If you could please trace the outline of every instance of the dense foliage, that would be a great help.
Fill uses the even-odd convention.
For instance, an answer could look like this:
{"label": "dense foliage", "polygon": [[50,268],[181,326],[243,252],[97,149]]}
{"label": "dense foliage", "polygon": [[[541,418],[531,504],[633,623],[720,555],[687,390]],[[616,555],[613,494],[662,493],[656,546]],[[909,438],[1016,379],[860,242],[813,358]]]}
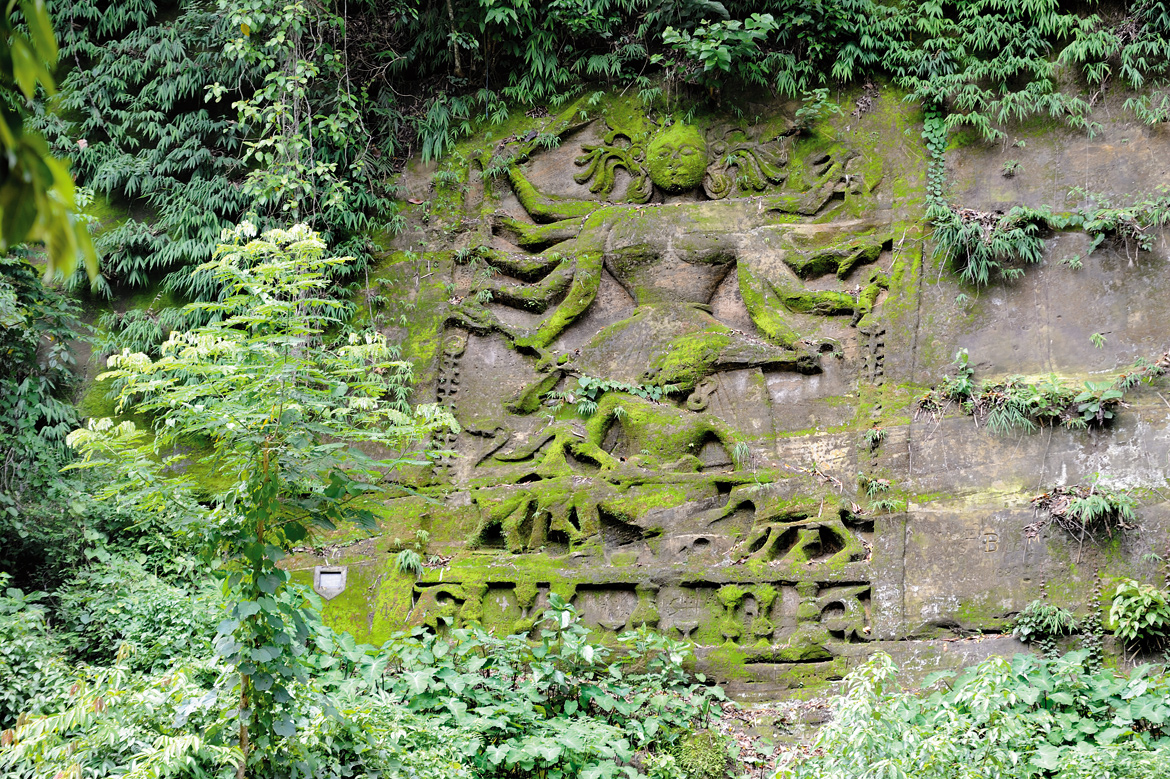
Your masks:
{"label": "dense foliage", "polygon": [[[314,621],[297,663],[305,673],[288,691],[287,707],[293,726],[273,747],[281,759],[261,776],[407,776],[439,779],[520,776],[575,777],[642,776],[630,763],[641,749],[669,755],[688,731],[701,724],[721,691],[690,682],[681,665],[689,654],[682,644],[642,631],[623,635],[620,655],[588,641],[574,609],[553,595],[534,642],[531,636],[494,637],[478,629],[399,635],[380,648],[359,645]],[[59,636],[47,628],[36,598],[11,589],[0,600],[0,634],[17,652],[0,651],[0,669],[7,671],[0,686],[0,727],[6,727],[0,752],[0,776],[42,776],[71,771],[84,776],[234,776],[240,752],[228,723],[234,704],[224,683],[232,670],[204,644],[167,643],[165,666],[154,668],[138,659],[143,648],[133,643],[154,633],[167,638],[182,636],[189,629],[165,621],[127,636],[109,665],[67,667],[59,645],[78,636],[68,627]],[[187,602],[183,595],[162,588],[153,600],[178,613]]]}
{"label": "dense foliage", "polygon": [[[387,160],[364,124],[358,93],[351,88],[342,53],[344,19],[328,7],[316,4],[180,2],[174,5],[142,0],[113,4],[88,0],[53,4],[62,32],[62,56],[68,70],[59,93],[45,104],[33,124],[43,130],[55,152],[73,159],[77,181],[98,196],[91,207],[97,221],[96,245],[103,262],[93,288],[105,295],[156,284],[181,300],[215,300],[226,294],[213,275],[194,271],[209,258],[221,231],[249,213],[265,227],[305,221],[352,259],[345,270],[352,273],[367,263],[374,235],[392,223],[396,209],[387,197]],[[148,344],[157,347],[170,329],[206,323],[205,311],[170,309]],[[104,328],[128,336],[114,341],[120,346],[144,335],[140,319],[107,318]]]}
{"label": "dense foliage", "polygon": [[780,774],[783,779],[844,779],[848,777],[897,777],[907,779],[1073,779],[1107,777],[1146,779],[1163,776],[1170,757],[1170,679],[1143,666],[1126,677],[1109,670],[1086,671],[1087,654],[1082,650],[1054,660],[1020,655],[1009,661],[993,657],[953,678],[951,674],[935,676],[936,691],[918,695],[900,689],[890,657],[880,653],[846,680],[846,693],[834,703],[834,719],[817,735],[815,756]]}
{"label": "dense foliage", "polygon": [[85,338],[76,302],[42,280],[40,270],[21,257],[0,257],[0,496],[0,571],[17,577],[25,585],[35,577],[55,578],[54,573],[79,556],[80,533],[76,489],[67,487],[58,471],[71,457],[64,439],[78,423],[79,415],[71,401],[77,380],[74,352],[78,340]]}
{"label": "dense foliage", "polygon": [[[248,203],[238,187],[243,174],[241,129],[231,111],[203,101],[208,79],[236,83],[245,76],[242,66],[221,55],[227,21],[202,4],[186,4],[179,9],[161,8],[152,0],[132,0],[113,4],[87,0],[50,4],[59,27],[65,75],[59,92],[39,118],[54,151],[71,158],[79,182],[118,207],[97,212],[104,220],[95,242],[102,259],[100,289],[110,294],[110,286],[143,287],[179,269],[189,272],[195,263],[207,261],[222,228],[233,222]],[[168,280],[168,285],[187,293],[204,292],[182,274]]]}
{"label": "dense foliage", "polygon": [[66,457],[65,436],[76,425],[76,412],[67,398],[76,381],[71,343],[82,328],[78,319],[79,307],[68,297],[42,282],[39,271],[23,258],[0,257],[0,353],[8,366],[0,374],[0,435],[5,443],[0,458],[0,509],[15,516],[14,504],[30,493],[45,489]]}
{"label": "dense foliage", "polygon": [[[42,241],[52,268],[69,271],[91,238],[70,212],[76,178],[103,264],[91,287],[105,296],[152,288],[171,303],[101,316],[98,352],[112,356],[106,381],[122,418],[81,421],[70,402],[80,309],[21,254],[0,260],[0,777],[154,776],[671,777],[721,776],[729,757],[719,737],[697,756],[681,748],[723,695],[684,673],[686,647],[646,631],[623,635],[617,648],[591,643],[573,608],[555,593],[533,633],[499,638],[474,626],[404,634],[375,649],[320,625],[315,595],[292,584],[279,559],[319,527],[373,522],[367,501],[396,467],[426,460],[425,440],[454,421],[438,408],[410,406],[410,368],[382,334],[353,330],[346,289],[385,233],[401,228],[392,176],[411,154],[433,161],[473,132],[612,89],[635,90],[650,113],[740,109],[752,93],[798,99],[799,130],[840,111],[840,88],[887,80],[924,108],[928,210],[939,254],[972,288],[1015,278],[1041,259],[1047,231],[1076,229],[1135,253],[1153,248],[1153,231],[1170,223],[1170,200],[1162,192],[1122,205],[1080,189],[1071,215],[1023,206],[992,214],[948,202],[943,157],[955,130],[993,141],[1013,122],[1044,115],[1092,136],[1094,107],[1108,88],[1131,89],[1124,107],[1149,125],[1170,119],[1170,12],[1152,0],[1102,6],[1043,0],[933,0],[921,3],[868,0],[486,0],[322,2],[311,0],[48,0],[60,33],[60,56],[42,5],[17,1],[0,38],[0,138],[9,154],[0,187],[0,245]],[[1143,668],[1127,677],[1101,670],[1098,654],[1057,657],[1056,640],[1077,627],[1071,614],[1039,600],[1020,615],[1015,632],[1049,657],[988,661],[921,696],[898,690],[884,655],[853,674],[811,757],[781,772],[784,777],[1158,777],[1166,771],[1168,680]],[[1107,426],[1133,384],[1165,373],[1165,359],[1084,389],[1015,377],[977,384],[964,354],[951,377],[918,400],[932,414],[954,403],[1000,433],[1058,424],[1079,429]],[[1053,488],[1036,505],[1073,535],[1132,528],[1136,499],[1094,484]],[[1117,587],[1109,617],[1133,651],[1164,650],[1170,625],[1165,591],[1127,579]],[[588,417],[607,388],[658,401],[673,390],[580,376],[575,392],[549,394]],[[865,484],[873,511],[896,509],[887,479]],[[419,552],[402,550],[399,569],[419,570]],[[1091,612],[1080,625],[1100,642],[1099,616]],[[885,432],[871,430],[865,445],[876,450]],[[219,586],[193,574],[215,569]]]}

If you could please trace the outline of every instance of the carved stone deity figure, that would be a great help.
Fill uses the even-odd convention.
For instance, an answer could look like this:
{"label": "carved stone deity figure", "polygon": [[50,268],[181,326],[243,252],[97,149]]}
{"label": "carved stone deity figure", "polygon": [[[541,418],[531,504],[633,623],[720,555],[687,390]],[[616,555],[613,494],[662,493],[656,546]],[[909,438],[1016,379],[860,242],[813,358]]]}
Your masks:
{"label": "carved stone deity figure", "polygon": [[[518,349],[541,357],[544,370],[569,371],[689,392],[709,374],[760,365],[816,372],[821,352],[836,350],[835,343],[802,335],[792,323],[796,318],[850,316],[854,324],[869,314],[889,278],[873,263],[892,239],[888,226],[862,213],[851,201],[866,201],[880,179],[880,166],[837,143],[819,143],[803,154],[798,135],[792,132],[762,143],[730,131],[711,140],[695,125],[674,123],[639,143],[617,131],[606,132],[600,144],[585,146],[576,180],[605,197],[615,189],[619,167],[627,172],[626,204],[549,196],[536,187],[518,164],[508,170],[510,185],[530,221],[496,214],[493,245],[476,248],[477,257],[508,280],[494,279],[485,285],[486,294],[470,297],[452,314],[451,323],[480,332],[499,331]],[[633,314],[600,330],[587,345],[569,355],[556,355],[556,339],[594,303],[604,269],[633,297]],[[710,303],[722,283],[731,272],[757,334],[743,332],[716,320]],[[491,311],[492,304],[548,314],[530,330],[506,324]],[[830,274],[854,282],[853,290],[836,290],[812,283]],[[534,410],[534,387],[511,405],[515,411]],[[751,197],[728,197],[737,187]],[[556,382],[540,382],[544,392]]]}

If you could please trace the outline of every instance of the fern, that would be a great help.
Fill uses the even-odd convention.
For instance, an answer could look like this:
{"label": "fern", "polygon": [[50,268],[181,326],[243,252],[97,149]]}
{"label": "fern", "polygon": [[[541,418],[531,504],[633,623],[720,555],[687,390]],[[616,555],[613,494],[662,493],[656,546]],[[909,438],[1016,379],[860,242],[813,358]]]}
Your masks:
{"label": "fern", "polygon": [[963,280],[977,286],[987,285],[995,278],[1012,279],[1022,272],[1018,265],[1038,263],[1042,258],[1044,243],[1041,230],[1047,228],[1051,215],[1047,209],[1035,209],[1019,206],[1002,215],[952,207],[938,201],[931,204],[927,214],[933,223],[937,254],[956,264]]}
{"label": "fern", "polygon": [[[175,19],[159,11],[151,0],[131,0],[113,5],[96,0],[51,3],[61,34],[62,63],[73,66],[62,82],[60,92],[38,118],[56,153],[73,158],[77,179],[105,197],[123,215],[117,224],[100,226],[95,242],[103,259],[102,274],[112,287],[144,287],[175,269],[206,262],[221,230],[235,221],[248,202],[238,189],[241,134],[233,115],[208,109],[202,100],[207,78],[238,82],[243,71],[219,55],[220,39],[226,34],[225,21],[200,5],[186,2]],[[199,297],[208,291],[192,288],[183,275],[168,280],[170,286],[185,295]]]}

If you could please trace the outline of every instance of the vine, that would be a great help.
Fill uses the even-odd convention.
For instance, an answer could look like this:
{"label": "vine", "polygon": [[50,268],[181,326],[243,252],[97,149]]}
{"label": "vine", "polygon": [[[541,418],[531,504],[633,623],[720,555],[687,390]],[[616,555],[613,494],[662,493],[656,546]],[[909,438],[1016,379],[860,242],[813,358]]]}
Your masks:
{"label": "vine", "polygon": [[[273,0],[218,0],[219,13],[228,21],[222,50],[252,84],[231,106],[238,112],[238,122],[247,132],[243,145],[242,161],[251,168],[242,183],[254,206],[281,223],[302,222],[318,230],[343,253],[356,257],[359,269],[372,247],[367,234],[391,227],[395,208],[384,180],[389,171],[364,120],[360,95],[350,81],[346,56],[344,18],[328,6],[301,0],[280,3]],[[208,100],[218,101],[229,89],[224,83],[215,82],[204,87]]]}
{"label": "vine", "polygon": [[1102,605],[1101,601],[1102,591],[1102,584],[1099,570],[1095,570],[1092,593],[1089,601],[1087,614],[1081,621],[1081,648],[1086,652],[1085,669],[1092,673],[1099,672],[1103,666],[1104,656],[1103,645],[1104,631],[1101,619]]}

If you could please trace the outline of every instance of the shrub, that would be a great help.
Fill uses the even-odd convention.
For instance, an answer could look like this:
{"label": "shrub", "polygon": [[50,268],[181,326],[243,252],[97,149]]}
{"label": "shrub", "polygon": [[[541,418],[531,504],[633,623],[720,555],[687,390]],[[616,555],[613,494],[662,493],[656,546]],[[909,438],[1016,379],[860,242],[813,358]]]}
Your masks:
{"label": "shrub", "polygon": [[393,700],[439,726],[459,728],[464,734],[464,759],[482,776],[547,775],[608,777],[619,775],[619,764],[629,762],[637,750],[671,751],[695,725],[701,726],[712,701],[722,699],[722,690],[691,683],[681,666],[688,654],[684,645],[644,629],[618,637],[625,651],[612,657],[608,648],[587,642],[587,633],[573,607],[553,592],[549,597],[549,607],[536,627],[536,641],[526,634],[498,638],[477,627],[447,629],[442,636],[420,629],[398,636],[382,648],[391,663],[383,685]]}
{"label": "shrub", "polygon": [[57,617],[62,623],[63,640],[76,656],[90,662],[111,663],[121,650],[127,657],[126,667],[140,671],[161,671],[178,659],[202,656],[210,652],[216,626],[222,617],[219,590],[209,581],[201,586],[168,582],[145,570],[139,562],[112,556],[104,563],[87,568],[58,591]]}
{"label": "shrub", "polygon": [[727,738],[711,730],[702,730],[684,737],[678,748],[678,757],[679,765],[689,779],[719,779],[726,775],[729,761]]}
{"label": "shrub", "polygon": [[845,693],[833,702],[833,720],[820,730],[810,756],[780,770],[778,779],[852,779],[858,777],[899,777],[903,779],[972,779],[979,776],[1000,779],[1153,779],[1164,776],[1170,752],[1166,737],[1170,722],[1170,707],[1166,706],[1170,680],[1143,667],[1126,677],[1110,671],[1086,671],[1087,652],[1078,651],[1053,660],[1022,654],[1009,661],[995,656],[955,676],[948,672],[926,679],[927,690],[919,694],[903,691],[896,682],[896,669],[890,657],[880,652],[845,679]]}
{"label": "shrub", "polygon": [[[60,657],[61,646],[46,623],[46,609],[39,603],[44,593],[26,594],[15,588],[6,588],[0,598],[0,730],[10,727],[18,716],[26,711],[38,712],[50,706],[49,701],[68,684],[68,670]],[[0,573],[0,588],[5,588],[10,578],[6,573]]]}
{"label": "shrub", "polygon": [[[477,627],[396,635],[380,649],[363,645],[316,622],[301,652],[291,659],[307,672],[289,685],[286,712],[293,727],[280,731],[271,747],[282,755],[280,776],[373,776],[457,779],[528,776],[565,777],[635,777],[634,754],[655,755],[655,779],[682,779],[680,765],[692,757],[698,767],[714,764],[710,750],[722,742],[698,740],[679,752],[686,734],[705,725],[708,708],[723,697],[720,689],[694,683],[681,668],[689,655],[682,644],[642,629],[619,637],[620,653],[590,642],[574,609],[554,594],[535,633],[496,637]],[[232,777],[239,759],[234,712],[239,700],[225,681],[233,667],[208,651],[159,672],[134,673],[129,653],[120,651],[112,668],[82,668],[72,689],[58,684],[48,696],[50,715],[27,717],[0,740],[0,776],[108,775]]]}
{"label": "shrub", "polygon": [[1129,579],[1123,579],[1119,583],[1112,600],[1110,615],[1117,636],[1137,649],[1144,648],[1163,648],[1170,633],[1170,597],[1164,590]]}

